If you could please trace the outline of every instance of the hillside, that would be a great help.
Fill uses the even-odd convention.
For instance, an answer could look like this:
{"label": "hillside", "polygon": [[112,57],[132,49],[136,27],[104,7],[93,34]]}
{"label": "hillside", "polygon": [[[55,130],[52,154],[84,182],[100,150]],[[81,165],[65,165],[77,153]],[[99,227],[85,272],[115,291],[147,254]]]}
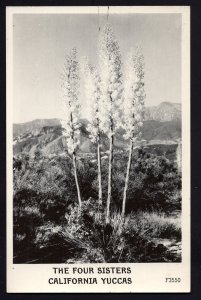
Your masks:
{"label": "hillside", "polygon": [[[41,131],[36,131],[34,130],[31,132],[23,134],[14,138],[13,149],[14,155],[24,152],[33,155],[36,149],[40,149],[44,155],[59,154],[63,153],[66,148],[66,144],[65,139],[62,135],[62,129],[60,125],[55,126],[46,126],[41,129]],[[142,139],[146,140],[148,144],[175,144],[177,139],[181,137],[181,125],[179,121],[169,122],[145,121],[142,132]],[[86,124],[82,124],[81,129],[80,141],[80,145],[79,152],[84,153],[95,152],[96,150],[95,146],[90,142],[89,135],[86,129]],[[114,144],[116,150],[121,150],[127,148],[128,143],[123,139],[124,130],[120,130],[116,133]],[[108,140],[106,137],[102,137],[102,151],[108,151]]]}
{"label": "hillside", "polygon": [[[163,102],[158,105],[159,106],[154,106],[146,107],[145,110],[145,120],[148,121],[152,120],[156,121],[165,122],[176,121],[180,121],[181,119],[181,104],[179,103]],[[35,119],[35,120],[28,122],[24,123],[16,124],[13,125],[13,134],[14,138],[19,135],[31,132],[36,134],[40,132],[43,127],[48,126],[55,126],[60,125],[60,120],[58,119]],[[82,124],[86,125],[88,123],[86,119],[82,119]]]}
{"label": "hillside", "polygon": [[34,120],[29,122],[16,124],[13,125],[13,137],[19,136],[19,135],[31,132],[34,134],[38,134],[41,130],[43,127],[50,126],[55,126],[60,125],[60,120],[58,119],[36,119]]}
{"label": "hillside", "polygon": [[[40,149],[44,155],[60,154],[64,152],[66,148],[66,144],[65,139],[62,135],[62,131],[61,124],[59,119],[37,119],[30,122],[13,125],[13,149],[14,155],[24,152],[33,155],[36,149]],[[177,140],[181,137],[181,105],[176,103],[164,102],[155,107],[147,107],[145,113],[146,120],[144,122],[142,130],[142,139],[147,141],[147,145],[173,144],[177,144]],[[88,122],[85,118],[80,120],[81,125],[80,132],[80,144],[79,151],[82,153],[90,153],[96,151],[96,147],[91,143],[87,129]],[[123,138],[124,130],[120,129],[115,136],[114,144],[116,150],[121,150],[127,148],[128,142]],[[106,136],[102,136],[102,151],[108,151],[108,140]]]}
{"label": "hillside", "polygon": [[161,102],[158,106],[154,106],[146,107],[145,114],[145,119],[148,120],[153,120],[165,122],[166,121],[172,121],[181,120],[181,104],[179,103]]}

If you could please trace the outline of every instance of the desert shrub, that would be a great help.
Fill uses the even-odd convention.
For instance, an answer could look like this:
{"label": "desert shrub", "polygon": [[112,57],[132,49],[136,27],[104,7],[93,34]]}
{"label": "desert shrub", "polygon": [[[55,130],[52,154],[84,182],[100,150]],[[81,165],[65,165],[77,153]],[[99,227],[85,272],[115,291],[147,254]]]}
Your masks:
{"label": "desert shrub", "polygon": [[[24,162],[23,158],[17,157],[18,164],[21,163],[21,167],[18,171],[15,167],[14,174],[14,187],[15,187],[14,191],[17,191],[26,188],[32,189],[34,191],[38,191],[42,193],[52,192],[59,194],[66,192],[66,187],[71,188],[73,181],[71,183],[72,172],[72,166],[69,158],[68,157],[64,160],[61,158],[52,158],[44,157],[40,152],[40,155],[37,155],[29,159],[28,163]],[[67,185],[65,187],[64,180]]]}
{"label": "desert shrub", "polygon": [[[32,261],[39,262],[93,262],[134,262],[157,261],[179,261],[181,257],[171,254],[165,246],[157,243],[155,239],[171,238],[179,241],[181,237],[181,229],[177,219],[170,216],[173,210],[181,210],[181,177],[174,164],[163,156],[156,156],[141,149],[135,151],[133,157],[126,205],[127,213],[126,217],[123,221],[120,214],[121,209],[127,160],[127,154],[114,152],[111,212],[110,224],[105,224],[105,202],[107,198],[107,186],[108,162],[106,154],[102,162],[103,207],[99,207],[97,202],[98,196],[97,167],[94,155],[78,159],[78,175],[83,203],[81,212],[78,212],[76,190],[71,157],[66,156],[44,157],[40,151],[33,157],[23,155],[15,158],[13,162],[14,176],[14,252],[16,256],[15,261],[20,262]],[[62,257],[58,258],[57,252],[61,253]]]}
{"label": "desert shrub", "polygon": [[[176,209],[181,210],[181,177],[174,163],[163,156],[159,157],[153,154],[147,153],[142,149],[134,151],[130,173],[129,184],[127,195],[126,209],[127,213],[139,210],[150,210],[148,211],[156,210],[160,211],[160,210],[172,212]],[[112,190],[112,205],[114,209],[121,209],[125,179],[127,155],[121,153],[121,154],[116,153],[114,156],[113,177]],[[107,198],[107,169],[108,167],[107,160],[104,160],[102,164],[103,182],[103,194],[104,198]],[[94,186],[97,187],[97,181],[94,181]]]}
{"label": "desert shrub", "polygon": [[66,214],[66,218],[68,231],[71,234],[75,237],[82,240],[89,239],[87,240],[94,241],[97,245],[102,242],[101,241],[100,235],[101,235],[104,222],[105,215],[104,214],[100,207],[98,206],[98,202],[91,198],[88,200],[83,202],[81,211],[79,211],[77,206],[72,206]]}
{"label": "desert shrub", "polygon": [[32,206],[26,204],[26,203],[21,207],[14,207],[13,233],[14,255],[14,262],[18,263],[21,262],[25,262],[31,259],[34,254],[34,249],[35,229],[43,224],[43,215],[40,211],[38,207],[39,206]]}
{"label": "desert shrub", "polygon": [[22,163],[21,159],[17,158],[14,157],[13,160],[13,171],[17,170],[17,171],[21,170],[22,164]]}
{"label": "desert shrub", "polygon": [[61,223],[65,220],[64,216],[65,216],[66,203],[65,200],[50,194],[42,194],[32,190],[27,189],[23,189],[18,191],[14,196],[13,221],[14,226],[13,228],[14,252],[16,257],[14,260],[16,263],[30,261],[41,256],[41,252],[36,245],[35,241],[37,234],[39,228],[49,221],[53,222],[54,226],[59,223]]}
{"label": "desert shrub", "polygon": [[97,188],[93,186],[93,182],[97,177],[97,164],[91,161],[94,161],[90,158],[86,159],[85,157],[84,159],[80,159],[78,162],[78,172],[80,189],[83,201],[84,200],[86,200],[90,198],[90,197],[95,198],[98,196],[98,192]]}
{"label": "desert shrub", "polygon": [[[82,250],[85,245],[79,241],[78,241],[66,232],[65,227],[59,226],[55,226],[54,223],[49,222],[44,225],[37,228],[36,231],[36,236],[34,242],[35,247],[38,252],[37,256],[40,263],[57,262],[57,263],[64,262],[68,259],[72,257],[78,259],[79,254]],[[59,252],[59,257],[57,256]]]}
{"label": "desert shrub", "polygon": [[141,236],[145,236],[148,238],[162,238],[181,240],[181,224],[180,217],[172,217],[168,216],[163,213],[149,212],[139,212],[137,213],[132,213],[131,216],[131,225]]}
{"label": "desert shrub", "polygon": [[[117,211],[112,211],[109,224],[105,224],[105,213],[98,205],[97,201],[92,198],[83,202],[83,208],[81,212],[76,205],[68,206],[65,215],[65,222],[45,221],[44,217],[38,209],[25,208],[17,221],[20,230],[15,230],[15,252],[18,256],[17,261],[24,261],[31,260],[46,263],[67,262],[100,263],[104,262],[113,263],[122,262],[175,261],[179,261],[180,257],[170,251],[162,244],[156,242],[156,239],[169,238],[180,238],[180,229],[179,224],[174,219],[168,218],[164,215],[145,213],[132,214],[128,215],[123,219]],[[22,257],[21,252],[25,253],[24,259]]]}
{"label": "desert shrub", "polygon": [[37,198],[38,194],[36,193],[37,192],[28,188],[22,188],[24,189],[20,189],[14,193],[13,201],[14,207],[15,210],[19,210],[24,208],[25,204],[26,205],[34,206],[38,204],[38,202]]}
{"label": "desert shrub", "polygon": [[31,190],[27,189],[22,189],[24,190],[20,190],[14,195],[13,208],[13,216],[14,230],[14,234],[25,234],[26,236],[31,238],[34,234],[34,228],[37,226],[41,225],[43,222],[43,215],[39,207],[38,194],[35,192]]}
{"label": "desert shrub", "polygon": [[44,219],[47,220],[49,220],[58,223],[62,222],[62,220],[64,220],[65,213],[67,205],[65,199],[61,198],[60,197],[56,195],[46,194],[47,195],[43,195],[42,199],[41,199],[39,207],[40,207],[40,211],[44,214]]}
{"label": "desert shrub", "polygon": [[[89,200],[84,202],[82,212],[78,212],[77,207],[72,208],[66,215],[67,223],[62,229],[68,237],[68,239],[71,239],[73,245],[73,239],[79,240],[82,245],[82,251],[80,251],[79,262],[130,262],[161,261],[176,261],[180,259],[169,252],[167,248],[161,243],[156,243],[152,237],[160,237],[162,238],[169,234],[168,231],[174,223],[172,219],[168,224],[168,220],[158,221],[157,226],[153,224],[154,215],[148,217],[147,213],[147,222],[144,226],[144,230],[141,229],[140,216],[139,214],[138,219],[139,220],[133,219],[133,215],[128,215],[124,220],[116,210],[112,212],[109,224],[105,223],[104,213],[100,211],[96,203],[98,203],[92,199]],[[152,227],[152,235],[146,235],[145,230],[146,226]],[[175,231],[179,232],[179,228],[175,227]],[[70,262],[74,261],[74,257],[71,257]],[[160,224],[162,228],[160,233],[159,230]],[[172,234],[175,234],[172,226]],[[157,232],[155,227],[157,227]]]}
{"label": "desert shrub", "polygon": [[174,212],[180,211],[181,209],[182,195],[180,187],[179,189],[176,188],[172,193],[167,200],[168,206],[169,209],[168,209],[167,213],[171,213],[172,214]]}
{"label": "desert shrub", "polygon": [[68,205],[68,203],[66,199],[52,193],[42,193],[29,189],[24,189],[17,191],[13,198],[14,208],[14,220],[16,217],[16,223],[18,218],[24,213],[27,208],[34,211],[34,209],[36,209],[43,215],[44,221],[50,220],[57,223],[62,221],[64,219],[66,210]]}
{"label": "desert shrub", "polygon": [[[73,171],[72,159],[67,155],[50,158],[42,156],[40,152],[40,155],[37,154],[36,156],[31,158],[25,166],[24,161],[19,157],[15,158],[14,166],[14,191],[15,193],[21,190],[29,188],[31,190],[45,194],[50,193],[65,199],[70,203],[76,199],[76,187],[74,178]],[[78,160],[78,173],[79,179],[82,198],[85,200],[91,197],[95,197],[97,194],[96,189],[92,186],[93,181],[97,176],[97,169],[93,162],[92,164],[90,157],[89,159],[82,159]]]}
{"label": "desert shrub", "polygon": [[138,156],[139,157],[134,158],[133,163],[131,169],[131,181],[128,190],[128,198],[127,209],[139,209],[143,210],[152,209],[162,210],[164,211],[168,209],[175,209],[173,203],[170,205],[169,201],[172,195],[181,188],[181,179],[173,162],[162,156],[158,157],[152,154],[148,154],[142,150],[140,150]]}
{"label": "desert shrub", "polygon": [[[178,172],[174,163],[163,156],[156,156],[155,154],[147,153],[142,148],[134,152],[131,168],[126,207],[127,213],[138,210],[161,210],[169,212],[181,209],[181,176]],[[16,158],[14,162],[14,189],[15,193],[24,189],[28,189],[45,194],[50,194],[64,199],[69,204],[76,200],[76,189],[71,158],[66,155],[50,158],[42,156],[41,153],[32,158]],[[78,160],[78,175],[82,199],[97,198],[98,193],[97,170],[96,161],[90,156]],[[121,209],[125,177],[127,158],[127,154],[115,152],[114,155],[112,193],[112,199],[111,204],[113,209]],[[108,160],[103,158],[102,166],[103,203],[105,203],[107,196]]]}

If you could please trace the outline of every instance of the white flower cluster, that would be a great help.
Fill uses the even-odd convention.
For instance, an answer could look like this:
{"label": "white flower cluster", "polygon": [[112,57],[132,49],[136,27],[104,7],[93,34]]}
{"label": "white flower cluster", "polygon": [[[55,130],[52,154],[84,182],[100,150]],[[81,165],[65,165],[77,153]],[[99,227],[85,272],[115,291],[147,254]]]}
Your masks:
{"label": "white flower cluster", "polygon": [[119,109],[122,103],[122,85],[121,60],[121,56],[118,43],[114,36],[112,29],[110,24],[106,24],[102,31],[100,36],[99,47],[99,53],[101,74],[102,84],[101,88],[102,92],[102,96],[101,99],[102,103],[101,108],[101,124],[102,130],[108,134],[112,122],[113,131],[112,135],[121,124],[120,113]]}
{"label": "white flower cluster", "polygon": [[64,120],[61,121],[64,131],[64,135],[66,138],[68,150],[69,153],[73,153],[79,145],[80,126],[79,122],[80,112],[80,107],[78,99],[79,89],[79,67],[77,59],[77,53],[76,48],[73,48],[70,53],[66,58],[64,66],[64,70],[62,78],[63,100]]}
{"label": "white flower cluster", "polygon": [[87,128],[90,134],[89,136],[92,142],[95,143],[98,141],[100,133],[100,123],[101,115],[100,111],[101,91],[101,80],[100,75],[96,68],[92,66],[89,62],[85,60],[84,66],[85,82],[87,98],[90,102],[88,106],[89,108],[89,120],[90,122]]}
{"label": "white flower cluster", "polygon": [[143,126],[144,112],[144,101],[145,97],[144,86],[144,57],[141,51],[141,47],[137,47],[135,52],[130,53],[126,68],[126,74],[124,92],[124,128],[126,132],[124,137],[133,141],[140,137],[141,133],[141,127]]}

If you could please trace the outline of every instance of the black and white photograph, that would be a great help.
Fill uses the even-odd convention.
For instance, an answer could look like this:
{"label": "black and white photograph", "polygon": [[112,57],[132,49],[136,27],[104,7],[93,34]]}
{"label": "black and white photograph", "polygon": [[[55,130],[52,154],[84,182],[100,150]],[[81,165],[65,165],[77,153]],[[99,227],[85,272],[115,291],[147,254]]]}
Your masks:
{"label": "black and white photograph", "polygon": [[[122,277],[132,272],[130,266],[147,266],[151,272],[152,265],[159,267],[163,262],[161,270],[169,266],[186,269],[185,280],[181,279],[182,273],[178,272],[171,276],[171,271],[166,272],[166,285],[173,276],[179,291],[179,281],[189,282],[189,228],[190,187],[188,170],[190,113],[189,109],[189,58],[188,48],[189,12],[188,7],[166,8],[156,10],[128,7],[122,11],[114,7],[67,8],[63,11],[54,7],[39,9],[30,7],[26,10],[14,9],[7,19],[8,40],[7,51],[7,66],[9,77],[7,105],[8,139],[9,172],[8,189],[9,247],[8,265],[18,267],[26,265],[26,271],[33,265],[44,266],[61,266],[70,267],[82,277],[82,281],[64,280],[63,285],[96,284],[89,279],[97,265],[98,274],[110,274],[102,283],[115,289],[113,275],[119,273]],[[134,285],[132,278],[126,278],[119,284]],[[48,282],[55,284],[62,283],[54,278]]]}

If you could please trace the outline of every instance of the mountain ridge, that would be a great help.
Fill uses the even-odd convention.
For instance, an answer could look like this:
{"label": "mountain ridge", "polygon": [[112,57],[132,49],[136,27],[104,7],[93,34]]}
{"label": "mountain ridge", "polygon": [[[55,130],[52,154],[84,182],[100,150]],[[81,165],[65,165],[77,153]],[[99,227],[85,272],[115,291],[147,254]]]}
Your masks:
{"label": "mountain ridge", "polygon": [[[181,103],[163,101],[159,105],[155,106],[149,106],[145,107],[145,120],[152,120],[164,122],[165,121],[170,121],[181,120]],[[60,125],[60,119],[58,118],[44,119],[38,119],[38,118],[31,121],[20,123],[14,123],[13,126],[13,135],[14,137],[20,134],[24,134],[26,132],[33,131],[37,132],[38,129],[39,131],[42,127],[49,126],[55,126]],[[82,122],[88,122],[85,118],[81,119]]]}
{"label": "mountain ridge", "polygon": [[[14,155],[24,152],[33,155],[35,150],[39,149],[46,155],[57,154],[61,154],[67,149],[66,145],[66,141],[62,133],[62,129],[60,119],[53,118],[55,119],[36,119],[29,122],[13,125],[13,149]],[[142,131],[142,139],[146,141],[147,144],[176,144],[177,140],[181,138],[181,121],[179,112],[180,106],[177,112],[175,109],[176,104],[170,104],[166,102],[156,107],[152,107],[152,110],[151,114],[149,109],[147,112],[146,119],[143,124]],[[86,119],[80,119],[81,126],[80,129],[80,144],[79,151],[82,153],[88,153],[95,152],[96,148],[89,138],[89,133],[87,130],[87,124],[90,122]],[[116,150],[126,149],[128,144],[123,137],[125,133],[123,129],[119,129],[115,136],[114,145]],[[109,144],[108,138],[104,135],[102,135],[102,151],[107,151]],[[160,118],[157,116],[161,112]]]}
{"label": "mountain ridge", "polygon": [[165,102],[161,102],[159,105],[155,106],[147,106],[145,109],[145,120],[151,120],[164,121],[181,120],[181,104],[179,103],[173,102],[175,103],[171,102],[163,101]]}

